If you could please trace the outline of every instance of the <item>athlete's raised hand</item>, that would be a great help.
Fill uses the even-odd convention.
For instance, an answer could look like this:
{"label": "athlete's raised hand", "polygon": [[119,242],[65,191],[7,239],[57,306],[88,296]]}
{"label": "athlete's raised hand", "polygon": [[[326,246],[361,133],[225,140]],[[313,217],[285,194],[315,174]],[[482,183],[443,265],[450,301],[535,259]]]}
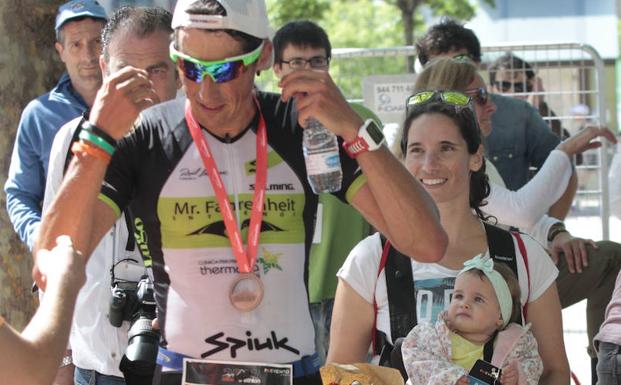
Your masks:
{"label": "athlete's raised hand", "polygon": [[141,111],[159,102],[159,98],[156,93],[146,71],[128,66],[107,77],[98,92],[89,117],[90,123],[105,131],[114,138],[119,140],[129,131]]}

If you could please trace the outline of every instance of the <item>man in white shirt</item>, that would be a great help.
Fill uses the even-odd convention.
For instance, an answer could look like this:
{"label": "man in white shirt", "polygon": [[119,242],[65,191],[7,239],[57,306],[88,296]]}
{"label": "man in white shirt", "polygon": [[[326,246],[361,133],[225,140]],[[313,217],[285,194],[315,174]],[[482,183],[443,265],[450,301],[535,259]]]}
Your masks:
{"label": "man in white shirt", "polygon": [[[138,281],[145,270],[139,253],[125,251],[129,233],[123,216],[99,244],[87,266],[87,281],[78,298],[70,342],[71,350],[67,355],[75,364],[75,385],[93,385],[124,384],[119,364],[127,346],[129,322],[124,322],[120,329],[111,325],[108,318],[111,296],[111,268],[114,263],[116,278]],[[168,58],[168,47],[170,40],[172,15],[161,8],[122,7],[111,16],[102,33],[103,49],[100,64],[104,78],[130,65],[147,71],[160,102],[173,99],[179,86],[174,63]],[[56,136],[52,147],[43,209],[46,210],[60,187],[70,146],[83,118],[77,118],[64,125]],[[68,358],[63,362],[72,363]]]}

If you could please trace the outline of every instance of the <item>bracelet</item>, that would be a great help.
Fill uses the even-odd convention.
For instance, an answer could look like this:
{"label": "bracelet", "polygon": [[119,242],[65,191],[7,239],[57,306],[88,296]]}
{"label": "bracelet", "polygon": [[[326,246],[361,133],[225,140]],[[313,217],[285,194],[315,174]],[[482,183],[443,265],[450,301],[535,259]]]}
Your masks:
{"label": "bracelet", "polygon": [[564,232],[566,233],[570,233],[564,228],[556,228],[558,229],[554,229],[548,236],[548,242],[553,242],[554,239],[560,234]]}
{"label": "bracelet", "polygon": [[79,155],[83,156],[83,155],[87,154],[99,159],[103,160],[107,163],[109,163],[111,159],[111,155],[101,148],[89,142],[86,142],[82,140],[78,142],[74,142],[71,148],[72,153],[77,156]]}
{"label": "bracelet", "polygon": [[90,123],[87,118],[83,123],[82,125],[82,129],[91,132],[99,137],[104,140],[113,147],[116,147],[117,143],[117,141],[106,132],[98,127]]}
{"label": "bracelet", "polygon": [[66,356],[64,356],[61,361],[59,368],[62,368],[70,365],[73,364],[72,356],[70,355]]}
{"label": "bracelet", "polygon": [[79,135],[79,138],[83,141],[88,142],[100,148],[106,152],[111,156],[115,153],[115,147],[111,145],[106,141],[102,138],[91,132],[87,130],[82,130]]}

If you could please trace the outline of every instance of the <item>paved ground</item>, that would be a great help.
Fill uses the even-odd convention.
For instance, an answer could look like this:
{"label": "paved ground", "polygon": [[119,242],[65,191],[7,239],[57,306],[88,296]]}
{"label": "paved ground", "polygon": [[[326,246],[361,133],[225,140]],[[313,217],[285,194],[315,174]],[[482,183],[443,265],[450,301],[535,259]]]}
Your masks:
{"label": "paved ground", "polygon": [[[587,337],[586,336],[586,322],[585,317],[586,301],[582,302],[563,310],[564,333],[564,337],[566,348],[571,370],[575,373],[582,385],[588,385],[591,383],[590,378],[590,360],[586,352]],[[602,239],[601,234],[601,223],[598,217],[571,217],[565,222],[573,235],[596,240]],[[621,242],[621,221],[613,217],[610,222],[610,239],[617,242]]]}

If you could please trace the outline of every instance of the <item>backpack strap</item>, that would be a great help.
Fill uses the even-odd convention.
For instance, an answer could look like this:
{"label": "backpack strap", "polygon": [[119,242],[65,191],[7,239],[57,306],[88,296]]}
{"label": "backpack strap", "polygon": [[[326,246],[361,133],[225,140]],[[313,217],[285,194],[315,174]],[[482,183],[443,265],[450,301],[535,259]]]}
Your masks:
{"label": "backpack strap", "polygon": [[[514,273],[516,277],[519,277],[517,265],[517,261],[515,247],[513,240],[515,236],[526,266],[528,286],[530,288],[530,277],[528,269],[528,263],[524,245],[517,231],[508,231],[496,226],[484,222],[490,256],[495,261],[506,264]],[[518,323],[523,324],[526,317],[528,299],[531,295],[529,290],[526,303],[522,308],[522,313],[518,319]]]}
{"label": "backpack strap", "polygon": [[[374,289],[373,298],[373,306],[374,314],[372,334],[372,348],[375,354],[380,354],[381,350],[383,346],[386,342],[386,336],[381,332],[377,331],[377,322],[378,308],[377,303],[375,297],[375,291]],[[389,252],[391,247],[390,243],[384,235],[380,234],[380,239],[382,247],[382,253],[378,270],[376,278],[376,284],[378,281],[381,273],[385,267]]]}
{"label": "backpack strap", "polygon": [[493,355],[494,349],[494,344],[498,335],[498,330],[496,330],[490,339],[484,344],[483,355],[483,360],[491,364]]}
{"label": "backpack strap", "polygon": [[[378,271],[378,277],[382,270],[385,270],[387,296],[389,299],[389,314],[391,330],[391,338],[393,342],[397,339],[406,335],[417,324],[416,313],[416,301],[411,263],[411,259],[397,251],[394,247],[392,247],[389,241],[382,237],[383,245],[383,250],[382,257]],[[374,324],[375,352],[381,351],[386,342],[386,337],[382,345],[376,344],[380,338],[378,330]],[[377,318],[377,305],[374,300],[375,322]]]}
{"label": "backpack strap", "polygon": [[512,235],[516,238],[520,252],[523,258],[527,275],[528,291],[527,296],[526,303],[523,308],[523,315],[524,319],[528,319],[527,318],[528,303],[530,299],[530,289],[531,285],[530,276],[529,264],[527,252],[524,242],[520,235],[519,231],[511,231]]}

